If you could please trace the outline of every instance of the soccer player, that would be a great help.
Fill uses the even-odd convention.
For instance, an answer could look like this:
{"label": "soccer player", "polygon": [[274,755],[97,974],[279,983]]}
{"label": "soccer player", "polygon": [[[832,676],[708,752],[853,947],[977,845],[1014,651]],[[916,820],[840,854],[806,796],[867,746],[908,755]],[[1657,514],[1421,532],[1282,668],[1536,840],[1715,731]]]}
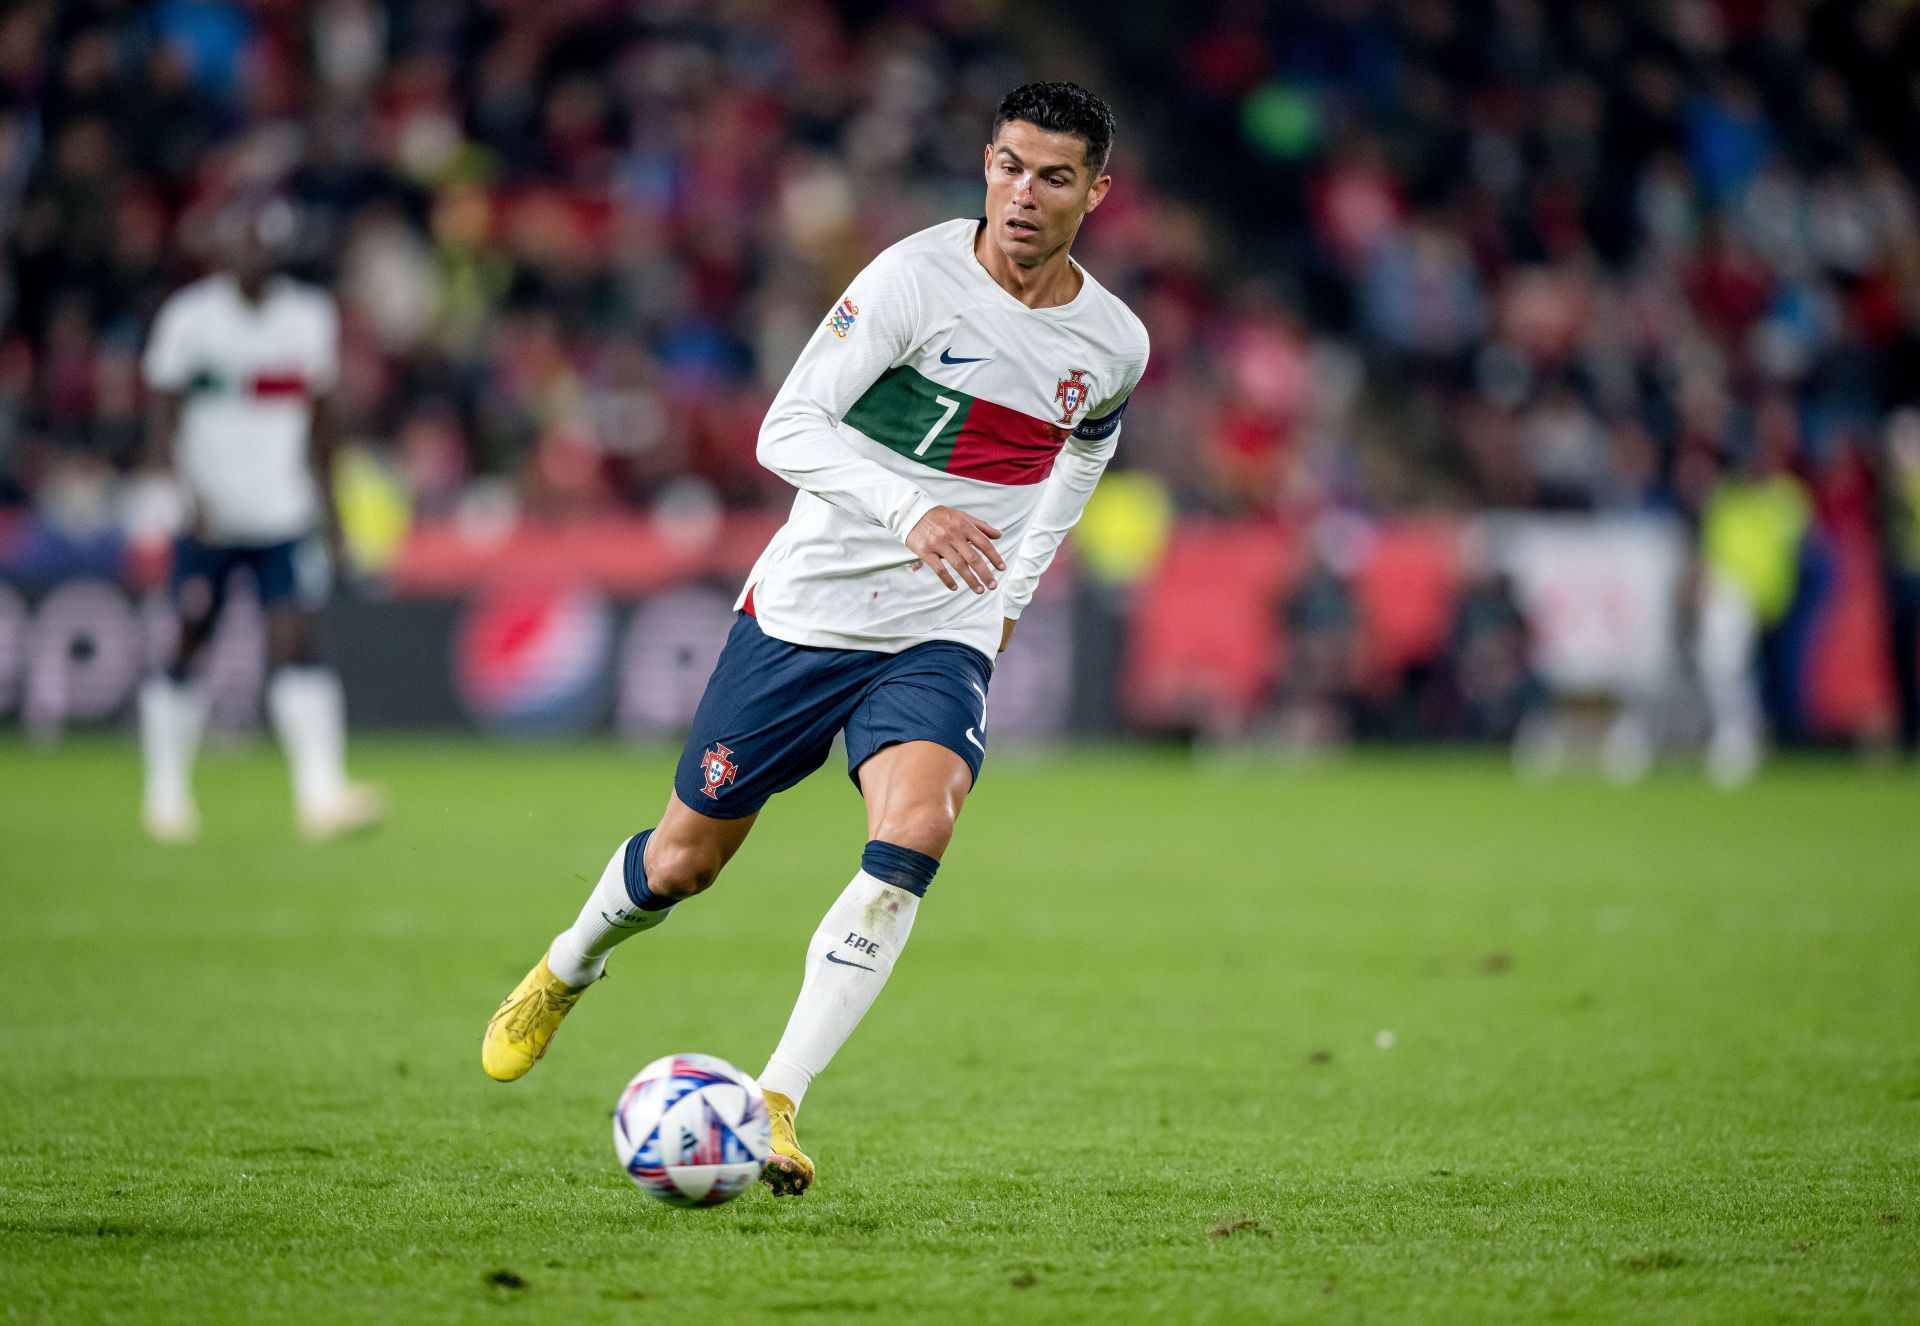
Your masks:
{"label": "soccer player", "polygon": [[745,840],[763,803],[823,765],[835,734],[844,732],[849,772],[866,804],[869,838],[855,874],[812,937],[797,1005],[760,1079],[772,1114],[774,1151],[763,1177],[778,1195],[805,1191],[815,1170],[795,1139],[794,1117],[808,1088],[860,1021],[894,968],[984,757],[991,666],[1113,453],[1124,408],[1148,361],[1148,339],[1140,321],[1068,255],[1082,221],[1106,197],[1113,119],[1104,102],[1069,82],[1021,86],[1001,102],[985,152],[986,217],[939,224],[888,248],[858,276],[809,341],[764,419],[758,458],[799,490],[789,517],[749,574],[729,638],[698,707],[661,822],[621,843],[578,916],[494,1013],[482,1042],[484,1071],[505,1082],[528,1073],[617,944],[665,922],[673,907],[710,886]]}
{"label": "soccer player", "polygon": [[142,365],[151,405],[149,442],[156,464],[175,469],[188,501],[188,526],[175,547],[169,589],[180,627],[166,670],[143,685],[138,701],[145,770],[143,824],[158,841],[185,842],[197,836],[199,817],[191,789],[191,769],[205,712],[187,674],[211,638],[234,575],[249,571],[266,618],[270,665],[268,712],[291,765],[296,825],[307,838],[322,839],[377,823],[383,811],[373,790],[348,780],[344,766],[344,705],[339,679],[316,656],[316,613],[327,587],[329,554],[340,548],[330,482],[335,440],[329,404],[339,360],[337,311],[326,293],[276,274],[277,260],[292,237],[294,217],[287,203],[235,207],[219,220],[216,238],[225,268],[176,292],[161,306]]}

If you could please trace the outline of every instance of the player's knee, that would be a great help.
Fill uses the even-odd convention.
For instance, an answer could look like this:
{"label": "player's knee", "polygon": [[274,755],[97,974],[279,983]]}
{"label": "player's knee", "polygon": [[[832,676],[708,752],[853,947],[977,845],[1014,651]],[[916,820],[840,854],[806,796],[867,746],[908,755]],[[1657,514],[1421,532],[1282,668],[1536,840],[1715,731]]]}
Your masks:
{"label": "player's knee", "polygon": [[269,613],[267,639],[270,662],[273,667],[296,666],[309,666],[317,662],[316,636],[311,619],[299,611],[280,607]]}
{"label": "player's knee", "polygon": [[167,663],[166,671],[174,680],[184,682],[193,666],[205,650],[212,637],[212,621],[183,621]]}
{"label": "player's knee", "polygon": [[648,890],[658,896],[678,900],[694,896],[712,885],[725,865],[726,856],[717,845],[698,842],[662,842],[657,837],[648,843],[646,869]]}
{"label": "player's knee", "polygon": [[952,837],[957,816],[955,810],[944,805],[928,803],[888,810],[880,819],[872,835],[876,839],[915,851],[938,859],[943,855]]}

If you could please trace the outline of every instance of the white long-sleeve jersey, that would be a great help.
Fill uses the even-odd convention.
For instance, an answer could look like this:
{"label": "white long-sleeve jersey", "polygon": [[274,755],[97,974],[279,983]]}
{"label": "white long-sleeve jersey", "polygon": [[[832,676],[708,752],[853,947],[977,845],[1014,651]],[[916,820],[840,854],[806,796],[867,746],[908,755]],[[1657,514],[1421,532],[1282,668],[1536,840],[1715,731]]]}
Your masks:
{"label": "white long-sleeve jersey", "polygon": [[[1005,618],[1018,618],[1115,450],[1123,410],[1148,361],[1148,336],[1138,317],[1086,272],[1077,297],[1062,305],[1031,310],[1002,288],[975,258],[976,220],[960,219],[919,232],[885,250],[860,274],[803,350],[763,422],[757,453],[761,463],[799,489],[787,522],[758,559],[735,606],[749,607],[766,633],[794,644],[892,653],[931,640],[956,640],[994,658]],[[911,529],[935,505],[955,507],[996,527],[1007,568],[994,591],[949,590],[904,544]]]}
{"label": "white long-sleeve jersey", "polygon": [[231,274],[215,274],[178,290],[161,305],[142,365],[147,386],[184,397],[175,446],[175,465],[193,497],[201,530],[217,543],[270,544],[301,537],[314,529],[322,508],[308,457],[314,402],[334,389],[339,367],[339,319],[333,301],[324,291],[283,277],[272,280],[258,305],[248,300]]}

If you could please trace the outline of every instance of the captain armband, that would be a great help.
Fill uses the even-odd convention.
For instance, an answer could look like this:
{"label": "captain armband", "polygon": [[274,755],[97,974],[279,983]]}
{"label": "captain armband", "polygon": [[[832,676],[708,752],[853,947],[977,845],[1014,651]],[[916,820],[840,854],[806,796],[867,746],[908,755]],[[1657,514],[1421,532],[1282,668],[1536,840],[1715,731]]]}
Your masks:
{"label": "captain armband", "polygon": [[1127,407],[1128,401],[1122,401],[1120,405],[1104,416],[1085,420],[1074,430],[1073,435],[1076,439],[1087,441],[1097,441],[1105,439],[1117,430]]}

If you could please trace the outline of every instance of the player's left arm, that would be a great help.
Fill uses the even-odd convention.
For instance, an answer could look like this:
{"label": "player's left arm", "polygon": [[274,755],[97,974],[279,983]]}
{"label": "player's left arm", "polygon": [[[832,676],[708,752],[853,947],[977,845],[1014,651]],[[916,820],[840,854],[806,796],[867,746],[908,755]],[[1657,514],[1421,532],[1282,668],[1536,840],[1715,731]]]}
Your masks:
{"label": "player's left arm", "polygon": [[340,568],[345,552],[344,536],[335,493],[335,472],[342,439],[336,394],[328,393],[313,400],[309,440],[309,460],[320,507],[321,529],[326,541],[328,552],[336,568]]}
{"label": "player's left arm", "polygon": [[1039,506],[1014,558],[1010,561],[1002,601],[1004,621],[1000,648],[1003,652],[1010,642],[1018,620],[1032,598],[1040,577],[1051,563],[1066,536],[1080,518],[1091,495],[1116,451],[1122,420],[1131,392],[1145,366],[1144,357],[1120,393],[1070,434],[1044,486]]}
{"label": "player's left arm", "polygon": [[[187,306],[177,293],[163,304],[142,355],[141,372],[147,395],[145,426],[145,463],[155,472],[179,480],[176,471],[176,440],[195,363],[191,318]],[[187,528],[194,529],[198,523],[197,505],[192,492],[180,486],[187,509]]]}
{"label": "player's left arm", "polygon": [[181,392],[154,388],[147,392],[144,462],[148,468],[158,473],[171,474],[174,467],[176,437],[185,399]]}
{"label": "player's left arm", "polygon": [[318,500],[321,529],[336,575],[344,572],[346,548],[336,497],[335,471],[343,440],[337,388],[340,356],[340,337],[338,311],[330,298],[321,295],[316,306],[314,337],[308,371],[311,396],[308,447],[308,459]]}

